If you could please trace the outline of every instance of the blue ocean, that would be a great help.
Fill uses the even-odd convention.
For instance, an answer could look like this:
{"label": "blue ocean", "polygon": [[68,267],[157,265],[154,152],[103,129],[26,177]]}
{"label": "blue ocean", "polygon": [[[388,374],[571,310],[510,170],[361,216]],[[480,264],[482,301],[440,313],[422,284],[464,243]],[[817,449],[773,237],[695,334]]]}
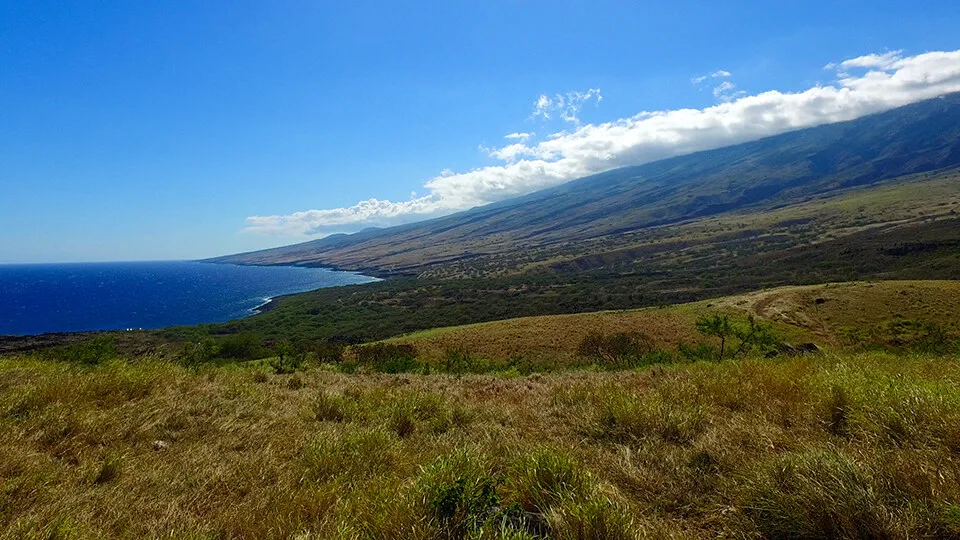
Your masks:
{"label": "blue ocean", "polygon": [[38,265],[0,265],[0,335],[13,334],[23,335],[56,332],[142,328],[147,329],[223,321],[248,316],[271,297],[334,286],[365,283],[375,279],[354,273],[312,268],[239,266],[190,262],[129,262],[121,263],[46,264]]}

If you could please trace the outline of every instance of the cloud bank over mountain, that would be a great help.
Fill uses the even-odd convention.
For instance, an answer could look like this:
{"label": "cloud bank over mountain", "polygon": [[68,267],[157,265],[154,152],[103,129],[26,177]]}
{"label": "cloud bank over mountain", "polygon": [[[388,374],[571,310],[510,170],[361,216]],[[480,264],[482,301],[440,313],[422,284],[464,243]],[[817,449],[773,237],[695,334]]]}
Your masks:
{"label": "cloud bank over mountain", "polygon": [[532,116],[545,118],[553,115],[570,123],[572,129],[534,141],[533,133],[513,133],[506,136],[511,143],[499,148],[481,148],[502,164],[457,173],[447,170],[424,184],[426,195],[399,202],[371,198],[346,208],[307,210],[287,215],[247,217],[247,232],[296,236],[314,236],[410,222],[446,214],[521,195],[622,166],[633,165],[754,140],[793,130],[854,119],[960,90],[960,50],[931,52],[906,57],[899,51],[867,55],[824,66],[835,81],[799,92],[769,91],[750,96],[736,91],[725,70],[690,79],[695,85],[713,78],[721,81],[713,90],[718,103],[708,108],[641,112],[633,116],[597,124],[581,124],[577,114],[586,102],[602,100],[599,89],[537,97]]}

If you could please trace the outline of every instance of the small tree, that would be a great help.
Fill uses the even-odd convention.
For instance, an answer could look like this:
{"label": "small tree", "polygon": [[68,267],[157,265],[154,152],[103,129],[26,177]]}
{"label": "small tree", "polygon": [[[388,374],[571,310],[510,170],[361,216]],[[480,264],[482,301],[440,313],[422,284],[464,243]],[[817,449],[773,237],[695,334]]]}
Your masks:
{"label": "small tree", "polygon": [[288,341],[281,341],[275,347],[276,357],[270,360],[269,364],[276,374],[292,373],[302,367],[303,358]]}
{"label": "small tree", "polygon": [[734,328],[734,333],[741,342],[737,349],[734,352],[732,358],[736,358],[740,353],[745,352],[751,349],[763,349],[773,347],[781,343],[781,341],[775,334],[771,325],[757,321],[752,315],[749,315],[747,326]]}
{"label": "small tree", "polygon": [[181,358],[183,363],[188,367],[197,370],[203,364],[213,359],[219,352],[216,342],[211,338],[205,338],[195,343],[189,342],[184,345],[184,352]]}
{"label": "small tree", "polygon": [[696,327],[701,334],[708,336],[713,336],[719,338],[721,342],[718,358],[718,362],[722,360],[725,353],[726,343],[729,338],[734,335],[734,329],[728,316],[724,315],[715,315],[711,317],[700,316],[696,322]]}
{"label": "small tree", "polygon": [[725,315],[715,315],[711,317],[699,317],[696,322],[696,327],[702,334],[719,338],[721,343],[718,355],[718,361],[722,361],[726,352],[727,342],[735,338],[740,342],[730,357],[735,358],[752,349],[761,349],[774,347],[781,343],[770,324],[757,321],[752,315],[748,317],[747,325],[739,325],[731,322],[729,317]]}

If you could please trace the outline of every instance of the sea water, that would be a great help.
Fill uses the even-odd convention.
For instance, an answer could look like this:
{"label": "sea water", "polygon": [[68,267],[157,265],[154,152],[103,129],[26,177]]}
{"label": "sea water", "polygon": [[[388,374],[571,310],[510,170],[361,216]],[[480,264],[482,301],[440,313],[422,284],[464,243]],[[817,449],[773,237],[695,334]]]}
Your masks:
{"label": "sea water", "polygon": [[367,283],[375,279],[362,275],[325,269],[282,266],[242,266],[179,261],[151,262],[0,265],[0,335],[13,334],[25,335],[52,332],[128,329],[146,329],[224,321],[248,316],[272,297],[334,286]]}

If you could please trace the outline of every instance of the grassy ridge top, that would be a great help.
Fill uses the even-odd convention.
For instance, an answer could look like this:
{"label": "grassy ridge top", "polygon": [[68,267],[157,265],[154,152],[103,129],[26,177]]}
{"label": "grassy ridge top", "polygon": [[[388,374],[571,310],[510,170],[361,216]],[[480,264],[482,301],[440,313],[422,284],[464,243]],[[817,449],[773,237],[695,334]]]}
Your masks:
{"label": "grassy ridge top", "polygon": [[812,342],[822,346],[840,346],[846,333],[859,329],[876,329],[893,320],[936,322],[950,331],[960,330],[960,281],[887,281],[785,287],[675,306],[552,316],[528,317],[430,330],[392,339],[396,343],[410,343],[426,358],[440,358],[449,350],[458,348],[484,358],[503,360],[522,354],[535,354],[568,360],[576,356],[580,342],[591,333],[641,332],[654,339],[657,347],[672,349],[696,334],[694,323],[698,316],[721,312],[741,317],[753,315],[776,324],[777,330],[792,342]]}

